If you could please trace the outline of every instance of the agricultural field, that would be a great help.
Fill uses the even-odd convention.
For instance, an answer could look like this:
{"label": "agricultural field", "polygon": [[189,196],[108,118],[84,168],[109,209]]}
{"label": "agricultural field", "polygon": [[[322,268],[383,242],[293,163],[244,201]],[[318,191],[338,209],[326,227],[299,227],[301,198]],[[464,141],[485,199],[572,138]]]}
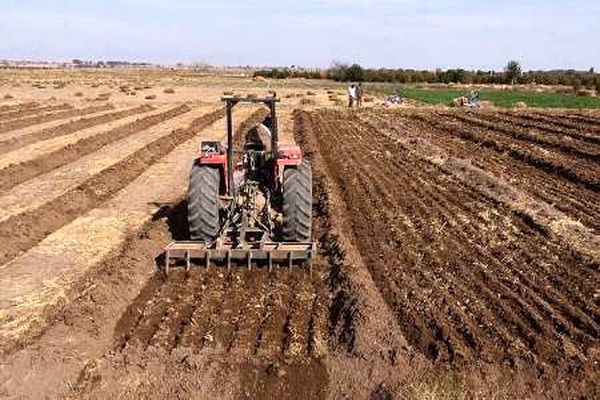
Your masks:
{"label": "agricultural field", "polygon": [[[576,94],[571,88],[557,88],[553,90],[536,91],[521,89],[484,87],[478,88],[481,99],[494,107],[511,108],[521,103],[533,108],[572,109],[600,109],[600,98],[594,96],[585,96]],[[449,105],[453,99],[466,95],[474,88],[466,85],[462,88],[427,86],[405,85],[401,86],[390,84],[376,84],[375,89],[382,93],[399,93],[406,98],[432,105]],[[583,91],[582,94],[588,94],[590,91]]]}
{"label": "agricultural field", "polygon": [[[294,80],[272,84],[241,77],[203,77],[173,71],[117,72],[5,72],[0,79],[0,161],[0,398],[76,397],[81,398],[457,398],[598,397],[600,341],[600,114],[593,110],[468,110],[413,106],[386,108],[376,96],[362,110],[346,110],[343,88],[326,82]],[[313,238],[320,248],[311,272],[301,267],[209,268],[173,269],[167,278],[160,270],[164,247],[172,240],[188,240],[186,192],[191,164],[201,140],[224,138],[223,92],[244,96],[263,95],[273,89],[281,99],[278,118],[283,142],[299,144],[313,171]],[[235,131],[239,138],[264,118],[264,110],[254,104],[234,108]]]}

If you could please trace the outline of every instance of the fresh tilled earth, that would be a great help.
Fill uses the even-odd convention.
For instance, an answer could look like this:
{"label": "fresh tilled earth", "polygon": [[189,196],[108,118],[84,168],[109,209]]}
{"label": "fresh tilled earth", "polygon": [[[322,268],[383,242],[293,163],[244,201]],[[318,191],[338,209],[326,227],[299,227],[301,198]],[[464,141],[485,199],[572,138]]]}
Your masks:
{"label": "fresh tilled earth", "polygon": [[[312,163],[314,178],[313,232],[320,249],[311,274],[303,268],[255,268],[173,270],[167,279],[157,270],[164,246],[172,239],[187,239],[185,192],[190,163],[201,138],[223,139],[223,110],[218,105],[179,104],[140,107],[48,105],[30,103],[0,107],[0,232],[3,244],[0,254],[0,397],[176,397],[275,398],[512,397],[598,397],[600,351],[600,118],[592,114],[569,112],[455,111],[434,109],[294,110],[284,104],[279,115],[285,141],[298,143]],[[235,110],[237,134],[242,135],[265,115],[254,106]]]}

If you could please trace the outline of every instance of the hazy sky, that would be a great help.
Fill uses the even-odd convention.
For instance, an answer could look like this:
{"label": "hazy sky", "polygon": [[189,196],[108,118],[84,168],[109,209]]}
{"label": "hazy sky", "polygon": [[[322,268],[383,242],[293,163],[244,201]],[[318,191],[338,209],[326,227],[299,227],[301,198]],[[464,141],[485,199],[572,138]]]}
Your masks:
{"label": "hazy sky", "polygon": [[94,0],[0,0],[0,58],[69,60],[73,58],[96,60],[113,59],[164,63],[187,62],[206,62],[219,65],[280,65],[327,66],[334,60],[357,62],[369,67],[501,69],[508,59],[519,59],[526,69],[571,68],[600,70],[600,0],[532,0],[528,1],[438,0],[248,0]]}

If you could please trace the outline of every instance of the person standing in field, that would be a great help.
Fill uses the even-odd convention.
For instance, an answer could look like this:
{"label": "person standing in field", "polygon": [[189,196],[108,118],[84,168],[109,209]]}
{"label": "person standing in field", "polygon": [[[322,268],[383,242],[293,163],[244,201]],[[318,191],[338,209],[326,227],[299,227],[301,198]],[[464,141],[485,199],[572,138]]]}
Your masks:
{"label": "person standing in field", "polygon": [[363,95],[364,94],[363,90],[362,83],[358,83],[358,85],[356,88],[356,99],[357,107],[360,108],[362,107]]}
{"label": "person standing in field", "polygon": [[349,104],[349,108],[353,108],[356,98],[356,87],[353,83],[348,89]]}

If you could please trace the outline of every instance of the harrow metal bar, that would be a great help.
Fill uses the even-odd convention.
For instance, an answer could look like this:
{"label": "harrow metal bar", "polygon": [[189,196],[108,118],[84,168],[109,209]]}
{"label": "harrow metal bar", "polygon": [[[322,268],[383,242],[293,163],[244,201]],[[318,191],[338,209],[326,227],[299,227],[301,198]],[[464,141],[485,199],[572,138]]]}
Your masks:
{"label": "harrow metal bar", "polygon": [[237,246],[231,243],[222,243],[218,245],[207,246],[207,244],[190,241],[177,241],[169,244],[165,249],[165,270],[167,274],[173,261],[185,260],[186,270],[190,268],[193,260],[203,260],[208,270],[211,261],[226,262],[228,271],[231,267],[231,261],[245,261],[249,270],[254,260],[267,260],[270,272],[274,262],[286,262],[290,269],[295,261],[308,261],[312,272],[312,259],[316,257],[317,251],[316,243],[310,242],[268,242],[246,243],[242,246]]}

